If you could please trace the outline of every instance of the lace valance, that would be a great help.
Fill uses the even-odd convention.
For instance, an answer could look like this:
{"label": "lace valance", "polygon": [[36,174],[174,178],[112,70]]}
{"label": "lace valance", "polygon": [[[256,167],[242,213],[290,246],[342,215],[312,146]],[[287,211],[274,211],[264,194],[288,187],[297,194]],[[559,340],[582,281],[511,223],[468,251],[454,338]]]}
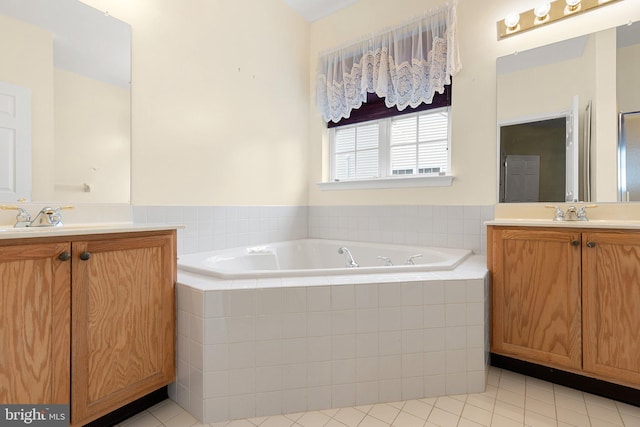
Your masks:
{"label": "lace valance", "polygon": [[445,85],[451,83],[451,77],[461,69],[456,33],[456,16],[457,0],[430,11],[425,15],[399,27],[384,31],[349,46],[321,54],[319,58],[316,80],[316,103],[325,121],[338,121],[343,118],[349,118],[351,111],[360,107],[365,100],[368,92],[384,97],[387,108],[395,106],[401,111],[408,106],[415,107],[422,103],[431,103],[435,92],[442,93]]}

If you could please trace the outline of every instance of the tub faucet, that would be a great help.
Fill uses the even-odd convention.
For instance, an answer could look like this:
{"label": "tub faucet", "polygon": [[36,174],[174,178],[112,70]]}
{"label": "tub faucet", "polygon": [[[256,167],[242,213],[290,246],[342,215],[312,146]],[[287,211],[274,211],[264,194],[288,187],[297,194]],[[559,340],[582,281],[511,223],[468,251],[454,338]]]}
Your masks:
{"label": "tub faucet", "polygon": [[346,267],[348,268],[352,268],[359,267],[359,265],[354,259],[351,253],[348,248],[344,247],[340,247],[338,250],[339,255],[340,254],[345,254],[347,258]]}
{"label": "tub faucet", "polygon": [[414,259],[419,258],[423,256],[422,254],[415,254],[417,255],[413,255],[408,258],[405,264],[408,265],[413,265],[415,264]]}

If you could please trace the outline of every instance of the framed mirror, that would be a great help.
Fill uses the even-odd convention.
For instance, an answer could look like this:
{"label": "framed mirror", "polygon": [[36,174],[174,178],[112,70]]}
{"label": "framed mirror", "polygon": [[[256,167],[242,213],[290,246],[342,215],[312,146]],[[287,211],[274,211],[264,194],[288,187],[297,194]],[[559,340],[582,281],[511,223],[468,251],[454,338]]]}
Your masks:
{"label": "framed mirror", "polygon": [[129,25],[76,0],[0,0],[0,53],[5,59],[0,72],[0,202],[14,202],[18,200],[75,203],[130,203],[131,135],[131,29]]}
{"label": "framed mirror", "polygon": [[[616,137],[618,126],[618,113],[622,111],[640,111],[640,60],[640,51],[629,47],[638,43],[635,35],[640,24],[636,23],[575,38],[498,58],[497,65],[498,186],[499,202],[515,202],[610,201],[620,191],[613,186],[622,169],[608,160],[619,158]],[[597,183],[600,189],[599,193],[593,190]]]}

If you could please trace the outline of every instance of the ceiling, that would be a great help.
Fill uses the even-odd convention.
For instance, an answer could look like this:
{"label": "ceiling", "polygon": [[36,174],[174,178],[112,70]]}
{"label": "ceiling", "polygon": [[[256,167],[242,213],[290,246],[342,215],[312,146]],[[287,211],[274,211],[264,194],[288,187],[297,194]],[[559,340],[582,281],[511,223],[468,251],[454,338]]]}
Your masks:
{"label": "ceiling", "polygon": [[284,0],[287,4],[301,15],[308,21],[312,22],[329,15],[352,4],[357,2],[359,0]]}

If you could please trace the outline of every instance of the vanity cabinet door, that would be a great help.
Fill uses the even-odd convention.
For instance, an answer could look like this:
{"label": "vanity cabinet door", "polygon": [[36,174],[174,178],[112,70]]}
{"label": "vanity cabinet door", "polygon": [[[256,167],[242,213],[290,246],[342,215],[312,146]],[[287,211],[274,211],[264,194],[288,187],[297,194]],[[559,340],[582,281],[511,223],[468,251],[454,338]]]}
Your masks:
{"label": "vanity cabinet door", "polygon": [[583,297],[584,370],[637,387],[640,383],[640,233],[631,231],[623,232],[596,232],[584,234],[583,259]]}
{"label": "vanity cabinet door", "polygon": [[579,369],[582,363],[581,338],[581,310],[580,306],[581,264],[580,233],[569,230],[510,228],[493,227],[489,235],[492,246],[489,259],[492,263],[492,328],[491,351],[497,353],[547,365]]}
{"label": "vanity cabinet door", "polygon": [[0,249],[0,404],[22,403],[43,404],[69,404],[70,342],[70,261],[60,254],[70,253],[70,243],[40,243],[30,244],[5,242]]}
{"label": "vanity cabinet door", "polygon": [[176,252],[175,247],[175,231],[170,231],[123,238],[108,238],[73,242],[72,299],[73,313],[72,324],[72,425],[84,424],[172,382],[175,376],[175,320],[174,293]]}

